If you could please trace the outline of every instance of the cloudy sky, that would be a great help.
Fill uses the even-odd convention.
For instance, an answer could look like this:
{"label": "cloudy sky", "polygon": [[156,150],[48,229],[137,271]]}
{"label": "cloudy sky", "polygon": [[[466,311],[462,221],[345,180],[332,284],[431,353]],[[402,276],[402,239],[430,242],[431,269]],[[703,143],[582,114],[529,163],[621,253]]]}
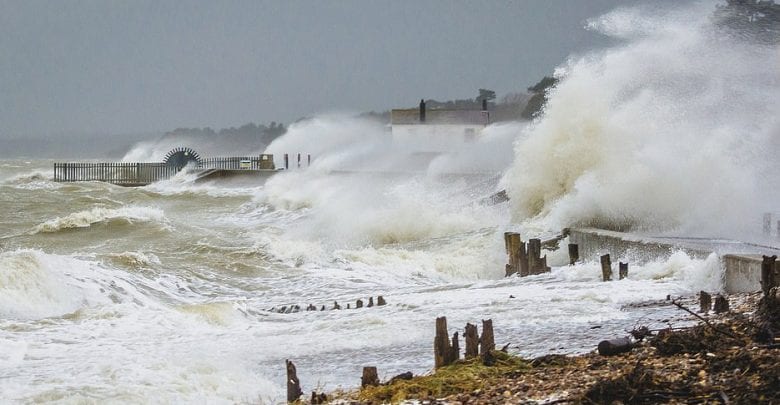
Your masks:
{"label": "cloudy sky", "polygon": [[584,29],[586,19],[635,1],[603,0],[435,1],[382,1],[352,0],[330,1],[152,1],[138,0],[116,1],[0,1],[0,138],[63,136],[67,134],[115,134],[164,131],[179,127],[229,127],[251,122],[286,122],[319,112],[380,110],[413,105],[421,98],[448,99],[474,97],[478,88],[490,88],[501,94],[524,89],[549,72],[569,55],[604,45],[605,38]]}

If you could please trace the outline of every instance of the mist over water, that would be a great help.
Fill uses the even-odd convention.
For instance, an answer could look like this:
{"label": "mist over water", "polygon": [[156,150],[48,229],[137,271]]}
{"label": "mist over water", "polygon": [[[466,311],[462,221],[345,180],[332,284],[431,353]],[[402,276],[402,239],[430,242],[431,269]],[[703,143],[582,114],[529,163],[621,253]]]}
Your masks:
{"label": "mist over water", "polygon": [[[663,13],[624,8],[589,22],[592,27],[621,40],[616,47],[575,59],[560,68],[561,83],[552,91],[544,116],[533,123],[490,124],[474,142],[441,145],[428,139],[392,139],[385,125],[341,114],[325,114],[290,125],[286,134],[266,146],[211,148],[211,139],[182,144],[176,139],[138,144],[124,157],[129,161],[159,161],[173,147],[188,146],[208,157],[235,150],[243,154],[273,153],[279,167],[284,153],[312,155],[312,165],[278,172],[262,183],[194,182],[195,175],[186,169],[171,179],[136,189],[101,183],[53,183],[50,161],[0,160],[0,210],[17,214],[0,216],[0,402],[284,403],[284,359],[294,360],[305,390],[357,387],[362,366],[377,365],[382,379],[408,370],[420,375],[433,367],[432,343],[436,316],[447,316],[451,329],[492,317],[497,340],[522,356],[591,351],[596,341],[617,336],[639,324],[653,328],[686,322],[667,306],[634,307],[634,303],[722,289],[723,270],[716,255],[697,260],[681,252],[632,266],[627,279],[603,283],[599,264],[590,259],[569,267],[565,249],[545,252],[553,272],[529,277],[504,277],[503,231],[521,231],[524,238],[557,233],[563,226],[588,225],[656,232],[714,234],[739,231],[771,206],[777,173],[770,157],[777,140],[777,49],[748,46],[717,36],[704,17],[708,13],[697,8]],[[354,309],[355,301],[383,294],[387,306]],[[506,187],[512,200],[507,204],[487,205],[484,198]],[[279,313],[279,309],[310,304],[326,310]],[[330,310],[336,300],[344,309]]]}
{"label": "mist over water", "polygon": [[544,115],[522,134],[515,147],[516,158],[505,179],[515,220],[536,222],[538,226],[552,228],[577,225],[713,236],[747,237],[759,229],[760,213],[776,210],[778,171],[773,155],[778,141],[780,78],[779,48],[734,41],[711,23],[711,5],[702,5],[665,12],[660,16],[637,9],[620,9],[590,21],[588,27],[623,41],[618,46],[571,60],[559,68],[560,83],[551,91]]}

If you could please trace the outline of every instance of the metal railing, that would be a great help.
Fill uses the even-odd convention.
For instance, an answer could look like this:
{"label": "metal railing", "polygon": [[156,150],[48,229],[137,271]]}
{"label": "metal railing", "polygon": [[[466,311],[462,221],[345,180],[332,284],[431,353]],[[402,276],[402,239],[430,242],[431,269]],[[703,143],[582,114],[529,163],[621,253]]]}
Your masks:
{"label": "metal railing", "polygon": [[181,168],[160,163],[54,163],[54,181],[61,182],[98,181],[121,185],[132,186],[149,184],[153,182],[168,179],[174,176]]}

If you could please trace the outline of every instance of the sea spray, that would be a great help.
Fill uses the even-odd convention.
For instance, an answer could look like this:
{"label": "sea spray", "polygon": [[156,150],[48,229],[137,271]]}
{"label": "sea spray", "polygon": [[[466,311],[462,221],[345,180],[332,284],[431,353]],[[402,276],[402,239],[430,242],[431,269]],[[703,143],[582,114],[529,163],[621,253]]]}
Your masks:
{"label": "sea spray", "polygon": [[778,176],[767,169],[774,166],[765,147],[777,136],[778,105],[776,96],[780,91],[777,48],[732,41],[710,23],[711,6],[699,4],[693,7],[666,12],[660,17],[641,9],[621,9],[589,22],[591,28],[624,41],[615,47],[572,60],[559,69],[560,83],[550,92],[544,115],[519,138],[515,150],[516,158],[504,181],[511,199],[514,220],[536,222],[540,228],[559,229],[566,226],[590,225],[613,229],[675,232],[711,236],[751,235],[761,211],[769,208],[777,192]]}

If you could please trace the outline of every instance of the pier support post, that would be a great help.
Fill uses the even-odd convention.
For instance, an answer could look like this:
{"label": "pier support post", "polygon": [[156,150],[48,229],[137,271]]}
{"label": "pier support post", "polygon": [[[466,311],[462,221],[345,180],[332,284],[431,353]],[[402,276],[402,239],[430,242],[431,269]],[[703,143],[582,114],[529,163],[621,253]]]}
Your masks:
{"label": "pier support post", "polygon": [[602,271],[603,281],[610,281],[612,272],[610,254],[601,255],[600,259],[601,267]]}
{"label": "pier support post", "polygon": [[573,243],[569,243],[571,244],[568,244],[568,254],[569,252],[570,265],[574,265],[579,259],[579,252],[578,245]]}
{"label": "pier support post", "polygon": [[296,366],[290,360],[286,360],[287,382],[287,402],[290,403],[297,401],[303,394],[300,386],[300,382],[297,376]]}

